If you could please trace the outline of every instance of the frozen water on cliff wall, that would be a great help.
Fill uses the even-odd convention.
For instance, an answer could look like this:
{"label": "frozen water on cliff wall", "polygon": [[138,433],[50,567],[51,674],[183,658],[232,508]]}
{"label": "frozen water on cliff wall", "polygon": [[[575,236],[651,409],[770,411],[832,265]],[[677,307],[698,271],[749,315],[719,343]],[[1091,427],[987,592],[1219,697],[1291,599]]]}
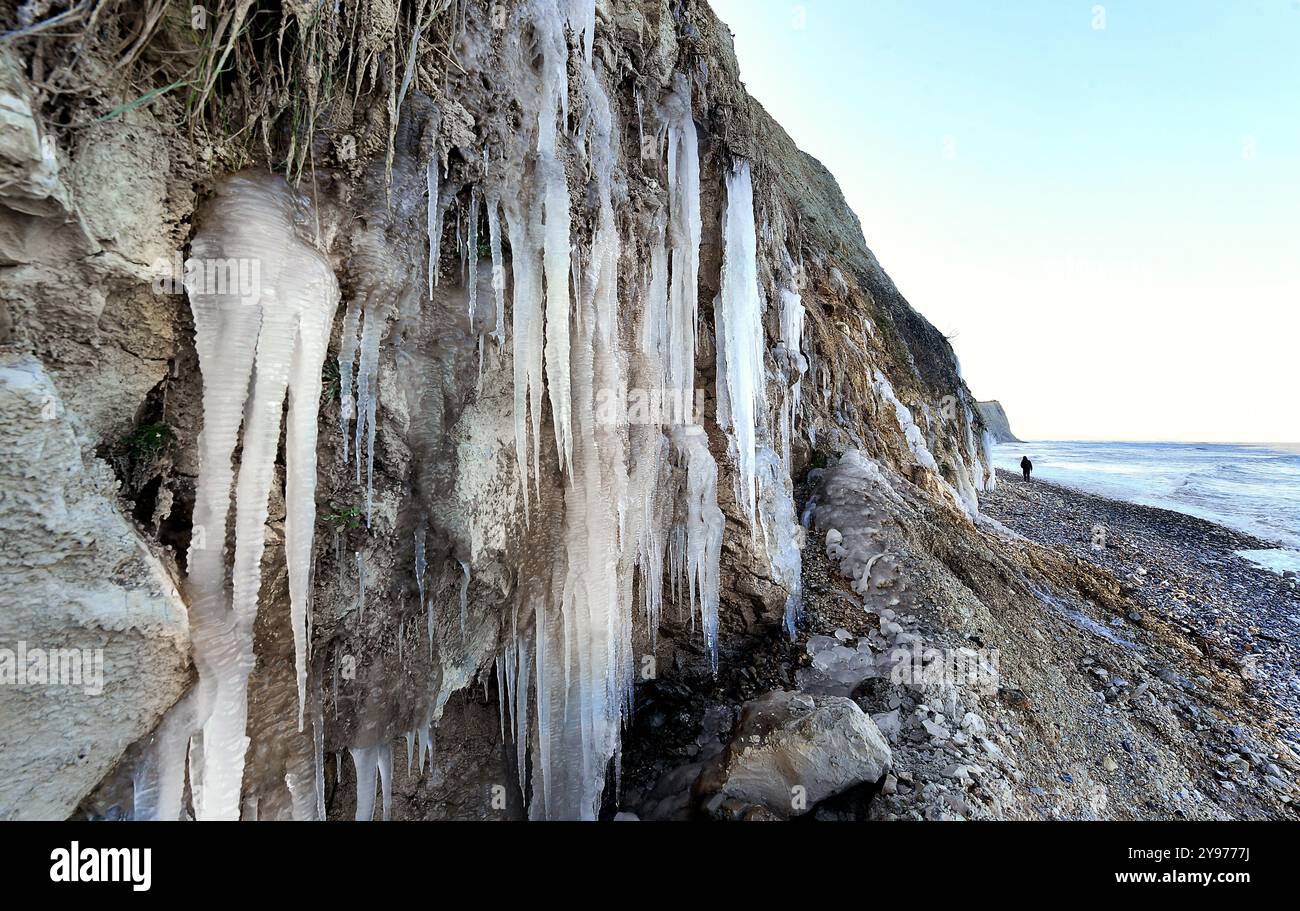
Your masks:
{"label": "frozen water on cliff wall", "polygon": [[783,624],[793,639],[801,607],[801,552],[804,534],[795,512],[791,478],[785,462],[769,447],[763,446],[757,452],[757,466],[759,481],[759,514],[769,560],[775,580],[789,592],[784,609]]}
{"label": "frozen water on cliff wall", "polygon": [[596,817],[609,761],[613,758],[629,701],[632,676],[630,587],[619,585],[620,535],[628,495],[625,457],[619,428],[597,425],[595,404],[598,389],[623,400],[625,388],[619,361],[617,318],[619,238],[613,215],[611,180],[616,147],[609,101],[594,71],[583,73],[587,137],[597,200],[597,221],[584,282],[579,291],[579,315],[573,326],[573,458],[565,496],[564,548],[567,565],[558,602],[548,607],[537,601],[535,632],[540,775],[535,776],[530,814],[537,818]]}
{"label": "frozen water on cliff wall", "polygon": [[685,77],[678,73],[674,79],[674,88],[664,105],[662,114],[668,125],[669,242],[671,249],[671,283],[668,298],[667,341],[668,349],[664,383],[667,388],[681,391],[693,389],[698,301],[699,250],[702,233],[702,218],[700,208],[700,170],[697,134],[694,123],[689,86]]}
{"label": "frozen water on cliff wall", "polygon": [[378,776],[382,794],[382,818],[386,821],[391,818],[392,792],[392,744],[386,742],[367,747],[348,749],[353,760],[357,783],[357,805],[355,819],[360,822],[373,820],[376,782]]}
{"label": "frozen water on cliff wall", "polygon": [[992,432],[986,429],[981,436],[982,463],[985,473],[985,492],[993,492],[996,488],[996,473],[993,461],[995,442]]}
{"label": "frozen water on cliff wall", "polygon": [[685,473],[677,523],[672,532],[672,563],[679,597],[683,580],[692,614],[698,608],[705,639],[715,673],[717,669],[718,610],[720,593],[720,560],[724,521],[717,499],[717,465],[710,452],[702,427],[677,428],[673,435],[673,445]]}
{"label": "frozen water on cliff wall", "polygon": [[[569,91],[568,58],[564,19],[558,6],[546,0],[534,4],[533,23],[542,57],[541,103],[538,115],[538,169],[543,187],[543,258],[546,287],[545,362],[547,388],[551,404],[556,442],[562,468],[570,470],[573,444],[571,438],[572,410],[570,383],[570,244],[571,226],[569,190],[564,166],[557,153],[557,119],[562,113],[566,121]],[[575,31],[581,26],[594,31],[594,8],[584,15],[582,0],[571,0],[570,12],[583,20],[574,23]],[[585,15],[592,17],[590,27],[586,26]]]}
{"label": "frozen water on cliff wall", "polygon": [[[634,676],[632,619],[640,611],[653,635],[661,616],[665,582],[699,623],[716,671],[723,517],[717,495],[718,467],[694,412],[608,422],[597,411],[602,398],[625,404],[631,390],[653,393],[660,402],[694,403],[701,221],[699,152],[687,80],[680,75],[656,110],[668,145],[667,200],[652,237],[622,236],[619,211],[629,193],[618,169],[619,130],[591,44],[596,21],[591,0],[534,0],[515,15],[530,26],[522,54],[537,52],[542,66],[518,87],[525,110],[536,110],[538,135],[502,148],[480,186],[444,185],[438,162],[397,161],[393,206],[414,207],[415,225],[380,211],[354,234],[350,268],[360,279],[343,321],[339,361],[342,445],[365,489],[368,526],[372,518],[380,352],[391,332],[399,390],[432,381],[415,346],[404,348],[404,321],[419,316],[404,288],[434,302],[443,211],[470,199],[454,222],[467,296],[454,312],[469,315],[471,333],[512,334],[513,425],[520,488],[535,529],[555,529],[549,576],[539,574],[517,590],[504,646],[491,660],[502,694],[499,724],[514,736],[522,788],[532,767],[530,813],[537,818],[593,818],[598,811],[609,767],[618,774],[620,730],[630,717]],[[755,535],[760,525],[781,573],[798,577],[787,464],[777,465],[759,493],[756,447],[766,394],[753,199],[747,162],[731,176],[727,349],[733,369],[720,372],[729,396],[729,426]],[[446,560],[439,588],[451,589],[460,563],[460,627],[469,635],[469,580],[482,578],[473,550],[433,558],[445,552],[438,522],[426,513],[414,526],[414,586],[428,615],[430,648],[436,636],[428,571],[432,559]],[[216,806],[230,791],[228,729],[243,731],[243,714],[195,741],[191,754],[195,801]],[[359,781],[357,818],[372,817],[376,775],[389,813],[392,746],[383,743],[351,750]],[[245,360],[276,357],[293,401],[314,367],[318,398],[324,334],[297,359],[289,346],[256,343],[255,327]],[[295,815],[311,815],[321,796],[322,708],[312,703],[316,763],[288,771]],[[291,462],[316,418],[290,413],[290,512],[316,469]],[[492,259],[495,326],[487,326],[488,292],[477,288],[480,207],[487,204],[487,247]],[[363,620],[367,586],[381,592],[384,569],[356,552],[358,620]],[[781,303],[785,345],[798,353],[802,307],[797,294]],[[256,441],[245,433],[243,473],[274,459],[275,436]],[[411,730],[408,765],[418,740],[422,768],[440,703]],[[542,395],[551,403],[557,455],[541,448]],[[409,410],[413,427],[443,426],[436,406]],[[574,164],[585,194],[571,225],[569,176]],[[469,680],[475,668],[457,665],[439,686],[453,689]],[[559,469],[564,499],[541,497],[541,484]],[[571,79],[581,99],[573,135],[566,134]],[[296,632],[303,706],[307,636]],[[238,502],[266,501],[263,477]],[[646,257],[641,280],[627,281],[626,265]],[[236,567],[248,576],[252,552],[236,555]],[[505,268],[511,269],[510,320],[507,326]],[[393,250],[397,237],[417,239],[410,249]],[[275,377],[259,365],[256,389]],[[503,217],[509,240],[508,264],[501,237]],[[582,60],[570,67],[570,39]],[[427,230],[427,277],[420,267]],[[247,545],[252,516],[240,527]],[[295,603],[294,626],[307,618]]]}
{"label": "frozen water on cliff wall", "polygon": [[914,420],[910,409],[899,400],[890,382],[877,368],[873,373],[873,386],[878,396],[893,408],[899,426],[918,464],[937,473],[938,466],[926,443],[923,433]]}
{"label": "frozen water on cliff wall", "polygon": [[439,162],[436,153],[426,166],[426,187],[427,195],[426,218],[427,244],[427,273],[428,293],[431,298],[437,279],[441,230],[439,200]]}
{"label": "frozen water on cliff wall", "polygon": [[[195,807],[198,818],[237,819],[246,748],[247,680],[253,666],[253,626],[256,616],[269,500],[286,396],[290,407],[286,455],[286,559],[288,563],[300,699],[304,703],[306,651],[306,604],[315,516],[316,432],[323,360],[339,292],[328,260],[298,237],[293,226],[297,198],[279,177],[239,174],[222,184],[192,245],[193,260],[202,263],[248,260],[259,263],[261,286],[249,294],[209,286],[201,270],[187,279],[203,383],[203,429],[199,439],[200,467],[193,520],[196,531],[189,553],[193,644],[200,675],[199,716],[203,725],[202,790]],[[235,551],[229,591],[223,546],[231,504],[233,451],[242,445],[239,475],[234,485]]]}
{"label": "frozen water on cliff wall", "polygon": [[802,378],[808,367],[807,361],[802,353],[801,345],[804,317],[804,307],[801,296],[794,288],[784,288],[781,292],[779,321],[780,331],[780,341],[778,363],[782,365],[785,376],[782,405],[778,417],[782,461],[788,473],[791,466],[791,441],[801,403],[802,387]]}
{"label": "frozen water on cliff wall", "polygon": [[758,282],[756,240],[752,182],[749,162],[739,159],[726,177],[726,205],[722,217],[723,251],[721,288],[715,308],[717,344],[717,375],[718,423],[729,435],[730,447],[737,464],[737,499],[756,536],[755,511],[757,476],[757,439],[758,419],[765,409],[765,375],[762,354],[762,306]]}

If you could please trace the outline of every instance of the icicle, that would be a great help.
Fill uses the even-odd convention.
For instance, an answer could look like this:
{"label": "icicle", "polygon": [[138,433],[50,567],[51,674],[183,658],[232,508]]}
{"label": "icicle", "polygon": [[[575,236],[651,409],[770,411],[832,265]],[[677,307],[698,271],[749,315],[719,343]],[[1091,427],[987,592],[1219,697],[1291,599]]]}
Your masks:
{"label": "icicle", "polygon": [[627,400],[619,347],[617,267],[621,248],[613,211],[612,181],[617,145],[608,99],[594,72],[584,72],[585,116],[583,127],[591,151],[590,170],[594,183],[596,229],[580,292],[579,318],[575,320],[573,375],[574,454],[570,479],[565,491],[565,571],[553,610],[536,601],[537,704],[540,777],[535,774],[530,812],[534,817],[591,819],[597,814],[607,768],[615,753],[632,673],[630,588],[619,584],[620,545],[626,518],[628,481],[621,433],[596,421],[596,389],[618,402]]}
{"label": "icicle", "polygon": [[730,447],[737,463],[738,500],[755,532],[757,420],[765,410],[765,375],[762,356],[762,310],[757,275],[756,238],[750,165],[740,159],[726,178],[727,201],[723,216],[723,259],[721,289],[715,308],[717,327],[717,375],[718,423],[729,435]]}
{"label": "icicle", "polygon": [[352,392],[353,386],[353,371],[358,344],[358,335],[362,307],[360,299],[355,299],[348,303],[343,324],[339,354],[337,359],[339,374],[340,426],[342,437],[342,454],[344,466],[349,461],[349,422],[356,417],[355,403]]}
{"label": "icicle", "polygon": [[479,218],[480,202],[477,186],[471,189],[470,213],[468,219],[468,230],[467,247],[468,263],[467,292],[469,325],[470,333],[477,333],[477,301],[479,245]]}
{"label": "icicle", "polygon": [[362,453],[365,452],[365,483],[366,527],[370,528],[372,515],[374,449],[376,428],[379,346],[385,317],[379,308],[367,306],[363,325],[360,360],[358,368],[355,436],[356,478],[359,485],[362,481]]}
{"label": "icicle", "polygon": [[192,689],[165,714],[143,755],[140,766],[133,775],[133,802],[132,819],[139,821],[176,821],[180,819],[184,795],[185,771],[190,735],[196,727],[197,692]]}
{"label": "icicle", "polygon": [[[517,467],[527,523],[530,515],[529,480],[532,476],[539,485],[540,437],[543,338],[542,297],[542,280],[539,268],[540,248],[531,229],[529,214],[505,206],[505,212],[512,255],[513,293],[512,307],[514,423]],[[532,458],[527,454],[530,431],[532,440]]]}
{"label": "icicle", "polygon": [[717,468],[702,428],[689,427],[677,430],[673,436],[673,445],[685,469],[685,482],[682,493],[683,514],[680,518],[682,533],[676,539],[677,551],[675,565],[684,578],[693,617],[697,608],[715,674],[718,666],[718,612],[720,585],[720,559],[724,522],[723,514],[717,504]]}
{"label": "icicle", "polygon": [[496,676],[500,731],[502,743],[506,743],[506,701],[505,672],[504,668],[505,660],[504,656],[500,656],[495,659],[494,668]]}
{"label": "icicle", "polygon": [[390,743],[385,742],[370,747],[349,749],[357,775],[357,808],[355,817],[357,821],[369,821],[373,819],[376,779],[378,773],[382,796],[382,819],[387,822],[391,817],[392,795],[392,748]]}
{"label": "icicle", "polygon": [[462,637],[465,633],[468,616],[468,595],[471,578],[470,564],[465,561],[459,561],[462,572],[462,581],[459,596],[459,607],[460,629]]}
{"label": "icicle", "polygon": [[428,261],[427,269],[428,277],[428,293],[431,300],[438,280],[439,246],[441,235],[441,214],[439,202],[439,162],[436,153],[426,166],[426,183],[428,196],[426,218]]}
{"label": "icicle", "polygon": [[529,718],[528,707],[531,677],[530,658],[532,650],[528,641],[518,645],[516,649],[518,665],[516,674],[515,697],[515,707],[517,727],[515,735],[517,768],[521,793],[527,793],[527,751],[529,740]]}
{"label": "icicle", "polygon": [[313,744],[316,791],[316,818],[321,821],[326,820],[327,816],[325,800],[325,779],[324,762],[325,758],[324,741],[324,698],[322,682],[317,674],[316,689],[313,704]]}
{"label": "icicle", "polygon": [[417,730],[417,736],[419,751],[419,763],[416,770],[422,772],[428,759],[430,769],[432,769],[432,763],[431,759],[434,747],[430,721]]}
{"label": "icicle", "polygon": [[804,536],[802,527],[796,516],[791,479],[785,464],[771,448],[764,446],[758,452],[759,486],[759,514],[768,556],[775,580],[789,591],[784,611],[784,626],[793,641],[802,606],[801,557]]}
{"label": "icicle", "polygon": [[357,778],[356,797],[356,807],[355,820],[360,821],[371,821],[373,816],[376,782],[376,776],[379,769],[378,760],[378,747],[349,748]]}
{"label": "icicle", "polygon": [[700,172],[697,135],[692,113],[690,92],[686,78],[679,73],[674,80],[674,92],[665,104],[665,116],[668,120],[668,175],[671,219],[668,226],[672,272],[667,333],[669,350],[665,383],[669,389],[693,391],[695,379],[694,363],[697,327],[699,250],[702,232],[702,219],[700,209]]}
{"label": "icicle", "polygon": [[500,345],[504,338],[505,291],[504,270],[500,228],[499,199],[490,192],[487,199],[488,212],[489,242],[492,264],[492,283],[495,299],[495,325],[492,334],[495,342]]}
{"label": "icicle", "polygon": [[421,610],[424,606],[426,598],[425,579],[427,564],[425,549],[425,529],[422,524],[415,530],[415,570]]}
{"label": "icicle", "polygon": [[570,199],[564,166],[556,154],[557,117],[562,106],[567,120],[568,79],[567,74],[568,53],[562,20],[543,3],[536,24],[542,56],[542,95],[538,118],[538,169],[543,188],[543,260],[546,285],[545,362],[548,395],[551,402],[555,437],[562,470],[570,471],[572,459],[570,377]]}
{"label": "icicle", "polygon": [[568,22],[575,36],[579,37],[583,40],[582,49],[584,59],[589,63],[591,62],[595,29],[595,12],[596,0],[569,0]]}
{"label": "icicle", "polygon": [[[286,507],[286,547],[300,679],[306,658],[304,626],[311,546],[314,531],[316,431],[325,343],[339,295],[328,260],[296,236],[295,197],[283,180],[265,175],[236,175],[222,185],[192,246],[193,261],[204,267],[187,277],[203,385],[204,424],[199,443],[200,469],[193,520],[196,531],[189,553],[192,639],[200,678],[200,717],[204,718],[203,794],[196,810],[199,818],[237,819],[246,748],[247,681],[253,665],[253,626],[256,615],[269,500],[286,396],[289,400]],[[257,263],[259,287],[213,291],[215,276],[203,276],[209,263]],[[231,503],[232,457],[237,442],[243,446],[235,497],[235,549],[229,602],[227,597],[224,541]]]}
{"label": "icicle", "polygon": [[779,422],[781,441],[781,458],[788,474],[791,467],[791,438],[793,434],[801,400],[802,377],[807,370],[807,361],[801,352],[801,340],[805,311],[800,294],[793,287],[781,290],[780,327],[781,358],[784,362],[786,380]]}
{"label": "icicle", "polygon": [[359,620],[364,623],[365,601],[365,571],[364,558],[362,552],[356,551],[355,558],[358,578],[359,592]]}
{"label": "icicle", "polygon": [[985,473],[985,492],[993,492],[996,488],[996,473],[993,461],[995,442],[993,434],[987,428],[981,435],[982,461]]}

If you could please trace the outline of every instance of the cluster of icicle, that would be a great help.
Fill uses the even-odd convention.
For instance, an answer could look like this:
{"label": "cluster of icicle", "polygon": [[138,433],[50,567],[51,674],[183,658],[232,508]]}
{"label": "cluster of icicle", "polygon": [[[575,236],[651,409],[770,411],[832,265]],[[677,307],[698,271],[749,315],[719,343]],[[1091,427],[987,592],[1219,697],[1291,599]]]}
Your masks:
{"label": "cluster of icicle", "polygon": [[[633,633],[635,590],[652,637],[660,620],[665,582],[698,620],[715,668],[717,659],[719,578],[723,517],[717,502],[717,468],[701,427],[688,423],[634,423],[627,427],[597,420],[597,392],[623,402],[632,388],[669,401],[694,387],[699,253],[701,234],[699,154],[687,83],[680,76],[659,111],[667,139],[669,205],[656,222],[639,308],[619,301],[619,265],[625,243],[618,230],[614,199],[620,142],[611,104],[592,54],[594,5],[570,3],[567,24],[579,43],[582,60],[575,71],[569,67],[564,14],[555,0],[537,0],[528,12],[541,55],[535,177],[523,191],[500,201],[511,245],[516,458],[526,504],[539,480],[540,396],[549,396],[560,470],[564,478],[563,563],[549,586],[523,585],[512,621],[515,635],[496,664],[504,717],[519,748],[522,787],[525,743],[534,744],[530,814],[536,818],[595,818],[611,761],[617,766],[621,729],[630,717],[634,672]],[[557,124],[566,122],[570,72],[576,72],[584,102],[572,145],[587,152],[585,166],[596,201],[591,247],[572,250],[569,190],[558,148]]]}
{"label": "cluster of icicle", "polygon": [[[541,63],[523,109],[537,112],[535,141],[525,161],[500,163],[524,179],[505,194],[499,178],[472,189],[465,248],[475,275],[479,214],[485,206],[494,277],[510,272],[510,338],[504,337],[506,282],[496,281],[496,343],[509,345],[513,376],[515,457],[526,522],[532,522],[541,484],[542,396],[548,397],[564,498],[560,555],[552,579],[521,579],[505,648],[496,661],[503,729],[518,744],[521,788],[531,765],[530,814],[536,818],[595,818],[611,762],[618,776],[620,735],[630,716],[634,679],[633,624],[638,608],[653,638],[668,591],[698,625],[716,671],[723,515],[718,503],[718,469],[702,427],[690,422],[605,423],[597,419],[597,393],[622,401],[633,388],[670,401],[694,398],[701,235],[699,152],[688,81],[681,74],[656,109],[666,143],[668,202],[650,238],[622,238],[615,217],[620,134],[593,50],[594,0],[532,0],[516,9],[515,47]],[[205,421],[196,523],[223,530],[231,497],[231,459],[246,409],[236,509],[233,594],[227,591],[221,547],[191,550],[195,644],[202,680],[193,715],[203,727],[202,744],[190,751],[196,810],[200,818],[237,817],[246,739],[246,696],[267,499],[285,390],[290,396],[286,533],[302,719],[315,458],[316,402],[337,289],[325,259],[293,233],[293,200],[286,186],[240,177],[227,184],[195,244],[196,256],[261,256],[269,291],[259,306],[238,310],[225,297],[191,289],[203,375]],[[777,428],[767,427],[763,331],[752,181],[748,162],[739,161],[727,176],[722,285],[717,311],[719,419],[737,467],[737,498],[755,536],[763,534],[776,572],[796,591],[786,617],[793,624],[802,541],[790,493],[790,438],[798,409],[803,302],[792,288],[780,300],[786,386]],[[379,281],[367,298],[348,302],[338,357],[344,457],[354,462],[371,517],[380,342],[394,311],[395,290]],[[390,814],[391,746],[353,749],[358,780],[358,818],[371,818],[377,780]],[[590,246],[575,246],[565,156],[571,150],[581,155],[595,204]],[[429,295],[437,282],[443,211],[456,193],[442,191],[437,157],[427,164]],[[619,260],[639,260],[648,247],[639,302],[620,301]],[[322,794],[319,729],[315,795],[302,779],[290,782],[296,809]],[[428,564],[422,526],[416,533],[416,581],[424,603]],[[379,260],[384,237],[377,230],[356,240],[353,252]],[[572,77],[583,100],[573,136],[565,134]],[[432,745],[427,725],[418,732],[421,768]],[[467,296],[471,326],[476,326],[477,286],[471,279]],[[572,68],[567,32],[573,35],[581,58]],[[508,267],[503,256],[503,226],[512,252]]]}
{"label": "cluster of icicle", "polygon": [[[910,408],[900,400],[890,382],[878,368],[873,371],[872,386],[878,397],[893,408],[898,424],[917,463],[935,474],[957,507],[978,525],[984,521],[979,511],[978,492],[993,490],[995,482],[993,473],[985,464],[991,465],[991,436],[985,432],[977,446],[974,434],[974,416],[968,405],[964,409],[964,421],[957,422],[964,433],[973,464],[968,466],[959,452],[953,454],[952,458],[956,463],[951,482],[940,473],[938,464],[931,450],[933,439],[927,444],[926,434],[916,422]],[[922,406],[932,439],[934,435],[935,419],[924,402]]]}
{"label": "cluster of icicle", "polygon": [[[692,400],[698,327],[698,276],[702,230],[699,153],[689,83],[681,74],[656,109],[666,141],[668,202],[649,239],[623,239],[614,216],[620,141],[611,103],[592,53],[595,19],[592,0],[535,0],[521,10],[530,26],[540,66],[525,109],[538,111],[531,169],[509,161],[503,170],[528,176],[507,196],[489,180],[485,193],[494,274],[502,275],[501,219],[509,236],[515,455],[527,522],[541,483],[542,396],[549,399],[559,471],[564,481],[563,558],[552,580],[521,580],[506,647],[495,663],[503,728],[517,744],[521,788],[526,787],[526,748],[533,747],[530,813],[535,818],[595,818],[612,761],[617,779],[621,730],[630,716],[634,678],[633,625],[637,607],[653,640],[662,614],[664,588],[698,620],[713,668],[717,668],[721,546],[724,521],[717,494],[718,469],[702,426],[662,419],[622,426],[597,420],[597,393],[621,402],[633,388],[659,401]],[[737,496],[756,536],[761,528],[778,572],[797,593],[802,539],[791,500],[788,439],[798,405],[797,379],[783,409],[781,457],[759,440],[766,403],[762,326],[763,300],[758,281],[754,203],[749,164],[741,160],[728,177],[723,286],[718,304],[719,416],[738,468]],[[595,204],[590,247],[575,246],[562,144],[580,152]],[[634,251],[647,248],[639,307],[620,300],[619,265],[630,242]],[[803,305],[793,290],[783,301],[783,343],[798,363]],[[569,119],[570,77],[584,100],[573,137],[558,131]],[[431,207],[431,263],[436,263],[439,218]],[[571,68],[566,26],[578,45],[579,65]]]}
{"label": "cluster of icicle", "polygon": [[[191,637],[199,678],[197,691],[178,705],[161,724],[137,787],[136,818],[178,819],[181,807],[187,740],[194,813],[198,819],[238,819],[245,758],[248,679],[254,665],[253,632],[258,606],[269,503],[287,396],[285,507],[285,545],[299,693],[299,724],[302,728],[309,639],[308,621],[315,511],[317,417],[322,388],[322,369],[339,292],[327,258],[300,237],[295,227],[299,201],[281,178],[244,172],[222,183],[192,243],[192,259],[201,267],[187,272],[187,289],[195,325],[195,342],[203,379],[203,416],[191,547],[188,553]],[[257,287],[230,287],[220,280],[221,271],[231,263],[256,263]],[[233,500],[234,552],[229,573],[225,545]],[[241,448],[237,479],[231,464],[236,448]],[[319,794],[310,794],[306,802],[319,807]]]}

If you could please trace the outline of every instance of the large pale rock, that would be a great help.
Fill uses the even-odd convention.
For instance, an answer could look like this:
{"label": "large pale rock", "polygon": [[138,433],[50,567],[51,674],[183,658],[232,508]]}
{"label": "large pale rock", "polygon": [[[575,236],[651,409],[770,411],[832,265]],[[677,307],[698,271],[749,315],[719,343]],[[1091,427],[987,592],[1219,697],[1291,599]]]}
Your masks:
{"label": "large pale rock", "polygon": [[860,784],[879,780],[889,770],[892,759],[889,745],[872,720],[851,699],[837,696],[815,696],[797,692],[775,691],[745,704],[729,745],[714,768],[701,779],[700,788],[707,796],[705,807],[715,814],[786,818],[807,812],[817,803]]}
{"label": "large pale rock", "polygon": [[31,97],[16,61],[8,52],[0,55],[0,186],[7,206],[25,214],[42,215],[64,212],[70,208],[69,194],[60,179],[56,149],[52,137],[43,133],[33,111]]}
{"label": "large pale rock", "polygon": [[[66,818],[131,744],[152,729],[163,712],[181,695],[190,680],[189,641],[186,608],[163,564],[151,554],[117,505],[113,475],[103,463],[83,456],[53,384],[38,362],[25,355],[0,356],[0,603],[0,819]],[[62,670],[50,658],[59,656]]]}

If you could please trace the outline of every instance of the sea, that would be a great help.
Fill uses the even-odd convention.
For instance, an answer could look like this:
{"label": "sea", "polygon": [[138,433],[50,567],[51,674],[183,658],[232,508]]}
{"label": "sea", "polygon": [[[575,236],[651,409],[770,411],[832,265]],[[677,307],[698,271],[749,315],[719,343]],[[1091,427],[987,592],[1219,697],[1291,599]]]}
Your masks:
{"label": "sea", "polygon": [[1052,441],[996,444],[993,457],[996,467],[1018,472],[1021,456],[1029,455],[1036,477],[1106,497],[1185,513],[1258,537],[1274,546],[1237,553],[1273,572],[1300,571],[1300,444],[1247,444]]}

